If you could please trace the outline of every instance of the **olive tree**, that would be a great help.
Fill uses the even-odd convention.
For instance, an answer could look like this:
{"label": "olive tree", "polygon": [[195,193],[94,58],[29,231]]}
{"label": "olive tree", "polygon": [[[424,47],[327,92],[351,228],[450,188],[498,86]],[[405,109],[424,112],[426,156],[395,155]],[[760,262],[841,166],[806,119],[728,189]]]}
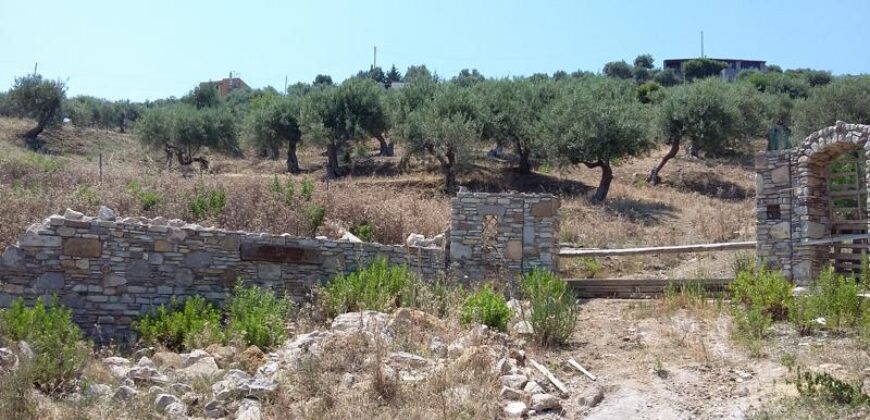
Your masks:
{"label": "olive tree", "polygon": [[386,138],[386,133],[389,128],[389,121],[383,101],[384,89],[379,83],[364,78],[350,78],[338,86],[323,86],[310,92],[304,97],[302,106],[303,136],[308,138],[315,144],[325,145],[327,154],[327,176],[338,177],[342,175],[338,157],[348,146],[354,140],[368,136],[377,138],[381,146],[381,154],[392,155],[394,145]]}
{"label": "olive tree", "polygon": [[215,107],[221,105],[221,100],[216,83],[210,82],[203,82],[197,86],[181,100],[195,106],[198,109],[210,107]]}
{"label": "olive tree", "polygon": [[605,64],[603,68],[603,73],[608,77],[623,79],[631,79],[633,76],[633,67],[624,61],[613,61]]}
{"label": "olive tree", "polygon": [[526,174],[531,172],[531,161],[534,154],[540,151],[541,145],[539,133],[534,129],[539,123],[546,109],[556,97],[558,90],[555,83],[540,79],[520,79],[512,80],[506,79],[479,84],[482,100],[483,136],[499,145],[506,144],[512,147],[518,159],[519,171]]}
{"label": "olive tree", "polygon": [[687,81],[692,81],[720,75],[721,71],[728,67],[728,64],[724,62],[705,58],[699,58],[684,62],[682,71]]}
{"label": "olive tree", "polygon": [[612,164],[626,158],[639,156],[650,150],[654,144],[650,137],[648,109],[636,99],[636,90],[634,84],[628,81],[600,78],[587,80],[569,86],[547,113],[540,126],[542,133],[550,142],[549,152],[552,160],[561,164],[584,164],[587,168],[601,168],[601,178],[592,199],[593,203],[606,200],[613,177]]}
{"label": "olive tree", "polygon": [[834,124],[838,119],[849,123],[870,124],[870,76],[856,76],[836,79],[829,84],[811,89],[810,95],[806,101],[800,101],[795,105],[794,114],[794,120],[795,132],[802,137],[820,129]]}
{"label": "olive tree", "polygon": [[761,135],[768,127],[769,110],[757,91],[752,86],[744,84],[733,84],[712,78],[668,89],[666,97],[659,106],[657,125],[665,144],[670,146],[669,151],[651,171],[647,179],[652,185],[659,182],[659,173],[668,161],[676,156],[684,139],[690,140],[690,154],[697,156],[699,152],[716,153],[734,145],[738,141],[754,135]]}
{"label": "olive tree", "polygon": [[279,150],[283,145],[287,144],[287,155],[286,162],[287,172],[294,173],[299,173],[300,169],[296,151],[302,137],[299,120],[300,114],[299,99],[295,97],[270,96],[261,97],[254,101],[245,120],[245,129],[247,137],[253,146],[260,150],[268,150],[276,159]]}
{"label": "olive tree", "polygon": [[481,127],[477,102],[472,90],[463,88],[453,83],[435,85],[431,98],[424,98],[416,108],[405,114],[403,120],[399,121],[396,127],[396,133],[405,143],[410,153],[424,157],[429,156],[437,160],[444,176],[445,190],[449,195],[457,191],[457,174],[466,165],[476,146],[480,144],[481,136]]}
{"label": "olive tree", "polygon": [[233,116],[228,110],[221,108],[206,108],[198,110],[192,105],[182,103],[153,108],[147,111],[140,117],[135,126],[137,136],[141,143],[150,148],[165,151],[168,166],[171,162],[174,157],[179,164],[185,166],[197,161],[203,170],[208,168],[209,162],[202,154],[205,149],[219,153],[238,153],[236,122]]}
{"label": "olive tree", "polygon": [[30,147],[38,149],[43,145],[37,140],[37,136],[43,132],[45,128],[59,119],[62,104],[65,98],[65,92],[66,88],[64,82],[45,79],[40,74],[32,74],[16,78],[10,91],[8,100],[15,115],[36,120],[36,126],[20,135],[27,142]]}

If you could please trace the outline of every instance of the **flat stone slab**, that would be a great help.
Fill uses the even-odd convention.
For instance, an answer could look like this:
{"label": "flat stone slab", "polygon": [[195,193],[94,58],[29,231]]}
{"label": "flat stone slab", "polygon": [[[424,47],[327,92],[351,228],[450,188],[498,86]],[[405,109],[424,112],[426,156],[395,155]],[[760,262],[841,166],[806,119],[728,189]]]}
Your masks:
{"label": "flat stone slab", "polygon": [[302,263],[319,264],[321,261],[321,256],[319,251],[315,249],[291,246],[265,245],[255,244],[241,244],[241,261],[260,261],[290,263]]}
{"label": "flat stone slab", "polygon": [[68,238],[63,241],[63,253],[65,256],[86,258],[99,258],[102,253],[102,244],[99,239],[91,238]]}

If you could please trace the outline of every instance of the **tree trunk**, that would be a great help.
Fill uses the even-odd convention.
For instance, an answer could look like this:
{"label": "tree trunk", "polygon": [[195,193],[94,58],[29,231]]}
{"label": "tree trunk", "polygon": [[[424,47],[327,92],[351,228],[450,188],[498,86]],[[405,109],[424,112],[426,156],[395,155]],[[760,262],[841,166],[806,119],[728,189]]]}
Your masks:
{"label": "tree trunk", "polygon": [[297,144],[294,142],[288,142],[287,163],[287,171],[290,173],[297,174],[301,172],[299,166],[298,159],[296,154],[297,148]]}
{"label": "tree trunk", "polygon": [[380,146],[380,150],[379,152],[380,156],[394,156],[394,146],[392,143],[388,142],[386,138],[382,132],[381,134],[375,135],[378,141]]}
{"label": "tree trunk", "polygon": [[277,160],[279,155],[279,147],[276,145],[275,145],[268,147],[266,150],[268,159],[273,160]]}
{"label": "tree trunk", "polygon": [[327,147],[327,178],[338,178],[340,175],[339,171],[338,152],[338,147],[334,143],[330,143]]}
{"label": "tree trunk", "polygon": [[651,171],[647,179],[647,182],[652,185],[656,185],[660,182],[659,173],[668,161],[677,155],[680,147],[680,138],[676,138],[671,140],[670,149],[658,164]]}
{"label": "tree trunk", "polygon": [[699,155],[700,149],[693,141],[687,148],[687,155],[694,158],[699,158]]}
{"label": "tree trunk", "polygon": [[521,174],[527,174],[531,173],[530,152],[529,148],[518,147],[519,165],[518,169]]}
{"label": "tree trunk", "polygon": [[445,177],[445,192],[450,195],[455,195],[458,189],[456,178],[456,169],[454,153],[452,151],[448,151],[443,158],[439,156],[438,159],[441,163],[443,173]]}
{"label": "tree trunk", "polygon": [[602,172],[599,184],[597,189],[591,200],[594,203],[600,203],[605,200],[609,192],[609,190],[613,177],[612,169],[609,162],[599,160],[595,162],[583,162],[583,164],[589,168],[593,168],[600,167]]}
{"label": "tree trunk", "polygon": [[40,150],[44,146],[44,142],[40,141],[38,137],[44,130],[53,117],[55,111],[51,111],[37,122],[37,126],[20,135],[25,141],[29,148],[36,150]]}

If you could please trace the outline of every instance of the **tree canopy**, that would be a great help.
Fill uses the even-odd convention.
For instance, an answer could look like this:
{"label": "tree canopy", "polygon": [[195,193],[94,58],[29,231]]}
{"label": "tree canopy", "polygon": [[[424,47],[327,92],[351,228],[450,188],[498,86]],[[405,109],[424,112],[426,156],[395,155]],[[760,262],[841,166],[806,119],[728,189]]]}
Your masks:
{"label": "tree canopy", "polygon": [[570,86],[542,120],[543,137],[550,139],[549,154],[552,160],[561,164],[576,164],[581,163],[590,168],[601,168],[602,176],[592,201],[599,202],[606,199],[613,176],[612,164],[628,157],[638,156],[650,150],[654,144],[650,138],[648,110],[636,100],[636,89],[633,83],[614,79],[588,81]]}
{"label": "tree canopy", "polygon": [[606,63],[603,68],[603,73],[608,77],[624,79],[629,79],[633,78],[634,73],[632,67],[623,60],[621,61],[614,61]]}
{"label": "tree canopy", "polygon": [[829,84],[815,88],[807,99],[796,104],[794,111],[794,123],[795,133],[801,138],[822,128],[835,124],[837,120],[859,124],[870,124],[870,76],[853,76],[836,79]]}
{"label": "tree canopy", "polygon": [[673,87],[660,105],[658,119],[658,126],[664,141],[672,147],[659,164],[652,170],[648,179],[652,183],[657,183],[659,173],[667,162],[676,155],[684,138],[690,141],[690,154],[697,155],[700,151],[716,153],[751,135],[758,135],[766,128],[765,119],[769,118],[763,101],[756,90],[749,86],[729,83],[713,78]]}
{"label": "tree canopy", "polygon": [[546,109],[557,96],[557,88],[555,83],[546,78],[510,80],[506,79],[478,84],[483,106],[481,110],[483,136],[499,145],[507,145],[514,149],[521,173],[531,173],[531,160],[541,154],[541,139],[536,129]]}
{"label": "tree canopy", "polygon": [[457,189],[456,177],[458,172],[464,168],[473,154],[474,147],[480,143],[481,131],[480,114],[473,91],[465,89],[454,83],[434,85],[434,90],[430,98],[420,97],[422,102],[405,114],[403,119],[397,123],[397,135],[405,141],[410,153],[424,157],[432,157],[438,161],[445,180],[445,190],[449,193],[455,193]]}
{"label": "tree canopy", "polygon": [[219,153],[238,153],[237,132],[235,120],[232,114],[224,108],[206,108],[198,110],[192,105],[181,103],[146,110],[135,126],[138,138],[146,147],[165,151],[168,165],[174,157],[180,165],[188,165],[197,161],[203,169],[208,169],[208,160],[201,155],[204,149]]}
{"label": "tree canopy", "polygon": [[40,74],[32,74],[16,78],[12,88],[9,93],[9,103],[17,116],[35,119],[37,126],[22,134],[22,136],[32,148],[40,148],[42,144],[37,140],[37,136],[49,125],[59,120],[61,107],[65,97],[66,86],[63,82],[45,79]]}
{"label": "tree canopy", "polygon": [[682,71],[686,80],[692,81],[720,75],[721,71],[728,67],[728,63],[705,58],[699,58],[684,62]]}
{"label": "tree canopy", "polygon": [[245,129],[247,137],[253,146],[259,149],[269,150],[272,157],[277,157],[278,150],[285,145],[287,146],[287,171],[291,173],[299,173],[300,169],[296,151],[302,137],[299,121],[300,115],[299,99],[291,96],[284,97],[271,95],[258,98],[254,103],[245,120]]}

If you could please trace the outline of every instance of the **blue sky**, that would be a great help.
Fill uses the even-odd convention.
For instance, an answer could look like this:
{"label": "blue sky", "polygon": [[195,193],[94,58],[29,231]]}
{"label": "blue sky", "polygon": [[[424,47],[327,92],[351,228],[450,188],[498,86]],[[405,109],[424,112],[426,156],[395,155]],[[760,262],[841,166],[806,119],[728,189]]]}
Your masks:
{"label": "blue sky", "polygon": [[127,98],[138,100],[183,95],[200,81],[222,78],[234,70],[252,87],[283,86],[285,80],[310,82],[317,73],[331,74],[338,81],[372,64],[372,46],[378,46],[378,64],[386,68],[395,63],[402,71],[409,65],[423,63],[443,76],[452,76],[463,68],[478,68],[485,76],[506,76],[579,69],[599,72],[604,62],[623,59],[630,62],[638,53],[651,53],[659,65],[664,58],[694,57],[700,55],[700,31],[705,31],[705,55],[712,57],[762,59],[786,68],[805,67],[828,69],[837,74],[870,73],[870,23],[870,0],[814,1],[801,0],[657,1],[530,1],[310,1],[188,1],[0,0],[0,89],[7,90],[16,76],[31,72],[36,61],[43,75],[68,81],[70,95],[87,94],[114,99]]}

